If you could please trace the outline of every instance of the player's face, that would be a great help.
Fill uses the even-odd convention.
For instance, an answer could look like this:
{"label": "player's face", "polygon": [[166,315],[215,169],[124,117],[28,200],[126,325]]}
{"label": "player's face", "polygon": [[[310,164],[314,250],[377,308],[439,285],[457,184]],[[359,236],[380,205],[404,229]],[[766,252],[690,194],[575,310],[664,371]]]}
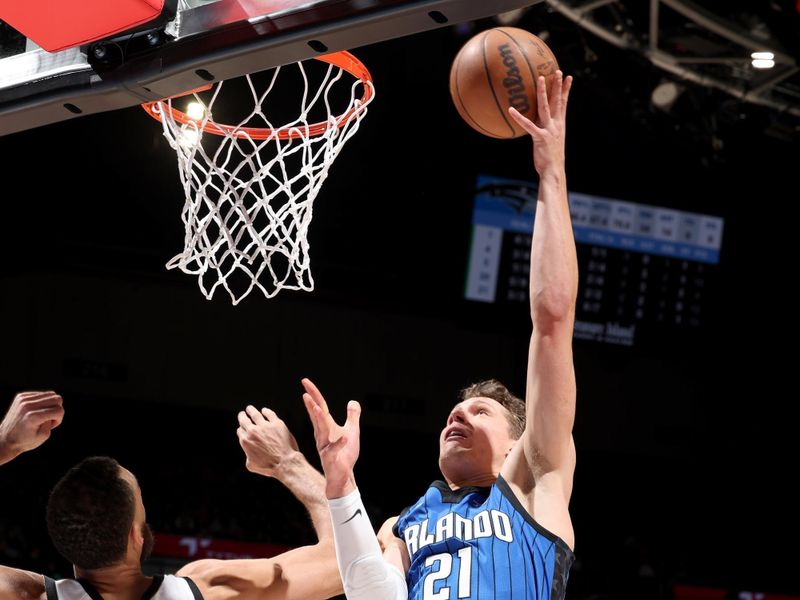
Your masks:
{"label": "player's face", "polygon": [[515,441],[511,436],[507,409],[493,399],[482,397],[476,397],[463,401],[455,406],[448,418],[446,426],[440,434],[440,468],[446,479],[451,483],[492,476],[496,477]]}

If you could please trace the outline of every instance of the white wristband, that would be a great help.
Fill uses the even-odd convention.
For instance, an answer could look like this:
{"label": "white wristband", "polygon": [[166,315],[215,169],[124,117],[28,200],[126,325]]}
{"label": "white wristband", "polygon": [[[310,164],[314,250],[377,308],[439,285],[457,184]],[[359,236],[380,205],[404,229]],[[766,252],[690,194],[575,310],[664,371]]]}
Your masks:
{"label": "white wristband", "polygon": [[332,520],[337,560],[345,591],[348,600],[373,600],[377,598],[389,600],[407,600],[407,588],[404,575],[396,568],[384,560],[376,537],[362,502],[359,491],[356,490],[346,496],[328,501]]}

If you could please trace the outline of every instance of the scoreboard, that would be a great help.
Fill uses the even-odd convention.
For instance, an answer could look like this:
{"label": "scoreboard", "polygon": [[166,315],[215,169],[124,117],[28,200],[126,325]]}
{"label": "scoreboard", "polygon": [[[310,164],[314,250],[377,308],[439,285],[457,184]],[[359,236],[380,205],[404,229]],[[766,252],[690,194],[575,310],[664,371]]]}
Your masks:
{"label": "scoreboard", "polygon": [[[699,328],[703,323],[704,299],[719,261],[724,222],[723,218],[584,194],[569,193],[569,201],[578,253],[580,277],[574,337],[632,346],[639,332],[655,326],[686,329]],[[538,188],[535,183],[479,175],[475,198],[465,298],[476,302],[528,306],[530,248]]]}

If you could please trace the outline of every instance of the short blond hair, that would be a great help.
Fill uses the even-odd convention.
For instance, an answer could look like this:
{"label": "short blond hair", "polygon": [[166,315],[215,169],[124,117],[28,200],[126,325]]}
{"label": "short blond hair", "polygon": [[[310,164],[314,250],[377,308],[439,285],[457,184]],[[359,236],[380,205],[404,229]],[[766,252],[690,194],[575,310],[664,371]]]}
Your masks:
{"label": "short blond hair", "polygon": [[524,401],[514,395],[500,382],[494,379],[490,379],[475,383],[461,390],[459,396],[461,401],[477,397],[485,397],[493,399],[506,408],[509,413],[507,417],[512,438],[516,440],[520,438],[525,428],[526,416],[526,410]]}

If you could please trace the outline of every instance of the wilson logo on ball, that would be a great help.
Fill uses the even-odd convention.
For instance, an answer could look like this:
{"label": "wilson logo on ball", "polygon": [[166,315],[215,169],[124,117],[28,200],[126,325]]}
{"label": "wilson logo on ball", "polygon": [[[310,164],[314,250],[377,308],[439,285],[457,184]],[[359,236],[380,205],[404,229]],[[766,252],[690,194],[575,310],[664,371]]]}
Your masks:
{"label": "wilson logo on ball", "polygon": [[513,50],[509,44],[503,44],[498,47],[503,64],[507,68],[506,76],[503,80],[503,85],[508,93],[508,98],[509,104],[515,108],[521,113],[525,114],[531,109],[525,89],[526,90]]}

